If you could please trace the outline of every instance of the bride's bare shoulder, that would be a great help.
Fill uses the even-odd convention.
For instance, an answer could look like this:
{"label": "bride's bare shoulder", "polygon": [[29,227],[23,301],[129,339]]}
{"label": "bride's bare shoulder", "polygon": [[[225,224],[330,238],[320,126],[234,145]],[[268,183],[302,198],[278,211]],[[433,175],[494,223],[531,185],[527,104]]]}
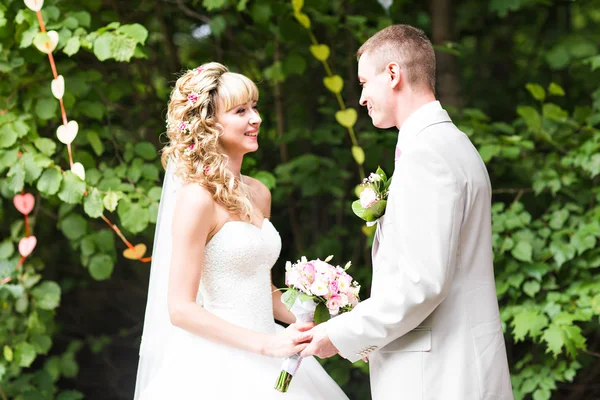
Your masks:
{"label": "bride's bare shoulder", "polygon": [[205,212],[215,212],[215,202],[211,193],[203,186],[197,183],[192,182],[190,183],[183,183],[177,192],[177,200],[178,208],[181,207],[186,210],[190,211],[195,210],[201,210]]}

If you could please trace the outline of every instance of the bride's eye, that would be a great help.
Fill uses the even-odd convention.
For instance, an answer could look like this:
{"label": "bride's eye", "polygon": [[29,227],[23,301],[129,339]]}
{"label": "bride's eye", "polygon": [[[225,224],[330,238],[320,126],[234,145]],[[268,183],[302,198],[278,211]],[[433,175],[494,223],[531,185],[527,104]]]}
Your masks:
{"label": "bride's eye", "polygon": [[243,114],[245,111],[245,109],[243,108],[239,108],[241,109],[238,109],[236,113],[239,114]]}

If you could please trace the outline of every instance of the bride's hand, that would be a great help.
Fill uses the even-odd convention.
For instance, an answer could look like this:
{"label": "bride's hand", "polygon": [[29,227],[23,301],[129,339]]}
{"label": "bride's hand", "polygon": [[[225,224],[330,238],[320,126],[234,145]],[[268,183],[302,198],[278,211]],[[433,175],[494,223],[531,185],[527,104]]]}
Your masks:
{"label": "bride's hand", "polygon": [[284,330],[276,334],[270,335],[267,338],[263,348],[262,354],[269,357],[280,358],[284,358],[300,352],[309,344],[312,338],[312,333],[309,331],[314,327],[314,323],[305,323],[297,322],[290,325]]}

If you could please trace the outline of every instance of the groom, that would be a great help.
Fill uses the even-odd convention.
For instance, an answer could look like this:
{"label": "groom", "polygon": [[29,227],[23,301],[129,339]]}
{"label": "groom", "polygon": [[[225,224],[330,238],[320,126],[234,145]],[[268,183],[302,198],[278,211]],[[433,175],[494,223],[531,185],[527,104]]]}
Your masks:
{"label": "groom", "polygon": [[467,136],[456,127],[434,96],[435,74],[435,56],[431,43],[421,30],[405,25],[393,25],[375,34],[358,51],[358,76],[362,90],[360,104],[367,107],[374,126],[381,128],[399,128],[394,174],[384,216],[379,219],[373,247],[373,276],[371,296],[354,309],[312,329],[312,342],[301,355],[325,358],[338,353],[352,362],[368,357],[370,362],[372,398],[376,400],[398,399],[407,400],[509,400],[513,398],[494,282],[491,221],[491,185],[485,165]]}

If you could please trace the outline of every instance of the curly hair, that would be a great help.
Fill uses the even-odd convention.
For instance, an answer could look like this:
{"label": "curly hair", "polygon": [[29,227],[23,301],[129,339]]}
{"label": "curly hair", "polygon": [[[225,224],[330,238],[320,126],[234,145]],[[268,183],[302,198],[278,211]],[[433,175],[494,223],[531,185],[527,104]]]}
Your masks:
{"label": "curly hair", "polygon": [[226,66],[216,62],[209,62],[183,74],[177,81],[171,93],[167,113],[167,135],[170,141],[162,150],[162,162],[165,167],[168,161],[175,162],[175,173],[183,183],[197,182],[210,191],[215,201],[224,206],[230,213],[250,222],[253,208],[247,194],[247,186],[226,168],[229,157],[220,150],[219,139],[224,132],[217,120],[217,112],[221,106],[225,111],[241,104],[258,100],[258,89],[250,79],[241,74],[230,72]]}

